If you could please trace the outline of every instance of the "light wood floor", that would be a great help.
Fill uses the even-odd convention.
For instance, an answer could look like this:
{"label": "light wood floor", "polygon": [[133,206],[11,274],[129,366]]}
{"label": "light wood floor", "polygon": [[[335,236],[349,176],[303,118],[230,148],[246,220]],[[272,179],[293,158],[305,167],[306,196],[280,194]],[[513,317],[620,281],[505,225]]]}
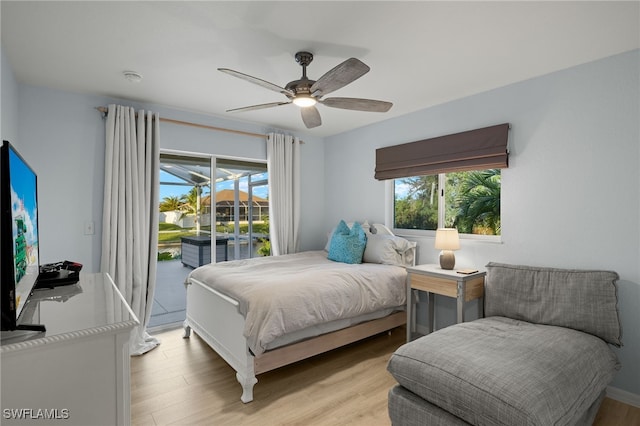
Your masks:
{"label": "light wood floor", "polygon": [[[151,425],[309,425],[390,425],[387,410],[387,392],[396,382],[386,370],[387,361],[394,350],[404,342],[405,328],[398,328],[389,335],[385,334],[259,376],[254,391],[254,401],[244,405],[240,400],[241,388],[235,378],[235,372],[194,333],[187,339],[182,339],[182,329],[169,331],[156,335],[163,341],[160,346],[147,354],[131,359],[132,422],[134,426]],[[640,425],[640,410],[607,398],[596,417],[595,426],[607,426]]]}

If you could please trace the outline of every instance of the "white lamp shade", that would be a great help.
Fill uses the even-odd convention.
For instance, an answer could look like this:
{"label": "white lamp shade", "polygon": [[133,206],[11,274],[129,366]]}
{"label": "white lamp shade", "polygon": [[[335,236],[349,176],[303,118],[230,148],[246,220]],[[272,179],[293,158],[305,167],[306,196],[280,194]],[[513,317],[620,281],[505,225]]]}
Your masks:
{"label": "white lamp shade", "polygon": [[306,95],[298,95],[293,99],[293,103],[298,106],[303,108],[313,106],[317,103],[316,99],[310,96]]}
{"label": "white lamp shade", "polygon": [[435,244],[434,248],[442,250],[458,250],[460,247],[459,238],[457,229],[453,228],[440,228],[436,230]]}

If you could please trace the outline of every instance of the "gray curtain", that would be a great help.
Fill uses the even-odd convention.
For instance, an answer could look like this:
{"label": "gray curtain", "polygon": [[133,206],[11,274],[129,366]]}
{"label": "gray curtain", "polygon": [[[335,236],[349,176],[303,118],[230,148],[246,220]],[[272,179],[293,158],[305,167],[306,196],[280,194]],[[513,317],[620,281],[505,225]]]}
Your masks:
{"label": "gray curtain", "polygon": [[299,242],[300,198],[300,140],[296,137],[281,134],[269,133],[267,137],[267,162],[269,178],[269,205],[271,250],[274,256],[298,252]]}
{"label": "gray curtain", "polygon": [[130,107],[109,105],[106,123],[105,171],[101,272],[108,272],[141,324],[132,331],[130,343],[130,354],[140,355],[156,347],[160,342],[147,333],[146,328],[150,318],[155,288],[157,251],[159,170],[159,116],[142,110],[137,113]]}

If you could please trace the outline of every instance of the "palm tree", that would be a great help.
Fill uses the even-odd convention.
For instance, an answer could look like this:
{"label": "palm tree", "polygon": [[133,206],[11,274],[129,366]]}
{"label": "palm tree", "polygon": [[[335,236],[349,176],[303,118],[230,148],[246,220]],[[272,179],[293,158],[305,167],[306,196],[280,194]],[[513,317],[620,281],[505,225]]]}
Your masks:
{"label": "palm tree", "polygon": [[181,196],[180,199],[181,204],[180,205],[180,209],[185,212],[190,213],[197,214],[198,202],[198,188],[194,186],[188,193]]}
{"label": "palm tree", "polygon": [[454,224],[461,233],[489,233],[495,235],[499,235],[501,231],[500,211],[501,174],[499,169],[489,169],[480,171],[474,171],[465,173],[460,183],[456,198],[458,210]]}
{"label": "palm tree", "polygon": [[201,225],[200,220],[203,213],[202,208],[202,196],[203,186],[194,186],[188,193],[181,196],[180,201],[181,201],[180,210],[185,214],[193,214],[196,229],[196,233],[199,235],[201,229]]}
{"label": "palm tree", "polygon": [[169,196],[163,198],[159,205],[159,208],[161,212],[171,211],[178,210],[182,203],[179,197],[173,196]]}

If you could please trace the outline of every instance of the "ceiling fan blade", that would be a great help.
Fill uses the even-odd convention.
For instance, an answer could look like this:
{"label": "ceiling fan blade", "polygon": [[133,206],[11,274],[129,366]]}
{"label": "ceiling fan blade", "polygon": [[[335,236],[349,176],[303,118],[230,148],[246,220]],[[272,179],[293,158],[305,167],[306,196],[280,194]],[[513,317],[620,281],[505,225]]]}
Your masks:
{"label": "ceiling fan blade", "polygon": [[315,106],[305,107],[301,108],[301,113],[302,119],[306,127],[310,129],[316,127],[320,126],[322,123],[321,118],[319,112]]}
{"label": "ceiling fan blade", "polygon": [[335,67],[326,73],[312,85],[310,90],[313,95],[317,97],[320,97],[341,88],[354,81],[366,73],[371,69],[366,64],[355,58],[350,58]]}
{"label": "ceiling fan blade", "polygon": [[236,77],[274,91],[289,96],[294,96],[295,94],[293,91],[286,89],[264,80],[233,70],[225,68],[218,68],[219,71],[223,72]]}
{"label": "ceiling fan blade", "polygon": [[335,108],[354,110],[372,112],[386,112],[394,105],[390,102],[376,100],[355,98],[333,97],[318,101],[324,105]]}
{"label": "ceiling fan blade", "polygon": [[262,109],[285,105],[292,103],[289,101],[287,102],[275,102],[250,106],[226,110],[226,112],[241,112]]}

